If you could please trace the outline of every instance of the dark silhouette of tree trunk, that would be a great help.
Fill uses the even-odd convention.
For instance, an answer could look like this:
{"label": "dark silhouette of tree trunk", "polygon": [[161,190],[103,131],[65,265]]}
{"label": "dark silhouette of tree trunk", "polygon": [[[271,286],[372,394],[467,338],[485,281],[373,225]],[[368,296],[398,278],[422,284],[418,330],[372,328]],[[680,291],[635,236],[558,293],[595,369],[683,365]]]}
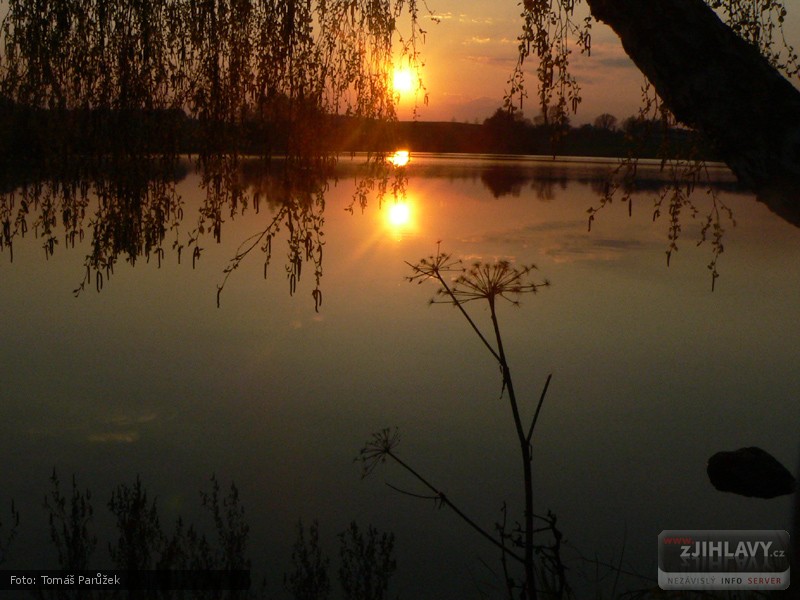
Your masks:
{"label": "dark silhouette of tree trunk", "polygon": [[666,105],[681,122],[703,132],[716,146],[721,155],[743,184],[755,190],[759,198],[774,212],[795,225],[800,226],[800,143],[800,92],[763,57],[757,48],[742,39],[701,0],[587,0],[594,17],[610,26],[619,36],[625,51],[654,86]]}

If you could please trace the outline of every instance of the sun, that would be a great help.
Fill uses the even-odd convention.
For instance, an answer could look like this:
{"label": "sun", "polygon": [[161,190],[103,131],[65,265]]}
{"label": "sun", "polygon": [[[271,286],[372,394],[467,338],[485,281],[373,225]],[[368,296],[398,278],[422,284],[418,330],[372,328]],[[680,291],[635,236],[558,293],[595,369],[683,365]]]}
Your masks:
{"label": "sun", "polygon": [[395,68],[393,79],[393,88],[395,93],[402,94],[409,93],[414,90],[414,78],[413,71],[408,68]]}

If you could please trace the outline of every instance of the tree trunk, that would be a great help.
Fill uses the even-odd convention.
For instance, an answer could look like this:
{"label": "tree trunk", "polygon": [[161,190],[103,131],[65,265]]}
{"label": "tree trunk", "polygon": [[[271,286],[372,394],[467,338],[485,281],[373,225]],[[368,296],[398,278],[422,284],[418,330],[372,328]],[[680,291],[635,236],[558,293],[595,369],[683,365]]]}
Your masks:
{"label": "tree trunk", "polygon": [[744,185],[754,189],[771,210],[795,225],[800,225],[800,93],[752,46],[739,37],[701,0],[587,0],[594,17],[610,26],[619,36],[628,55],[652,83],[666,105],[681,122],[703,132],[715,143],[723,158]]}

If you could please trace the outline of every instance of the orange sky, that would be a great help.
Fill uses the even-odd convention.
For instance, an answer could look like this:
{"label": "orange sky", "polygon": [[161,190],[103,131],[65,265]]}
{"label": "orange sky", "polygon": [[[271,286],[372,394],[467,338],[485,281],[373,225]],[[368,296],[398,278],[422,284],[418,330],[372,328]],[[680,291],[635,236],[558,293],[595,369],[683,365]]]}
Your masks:
{"label": "orange sky", "polygon": [[[427,21],[423,26],[428,32],[422,51],[426,65],[423,75],[430,103],[417,109],[420,120],[467,121],[482,120],[492,114],[500,105],[516,60],[517,45],[516,38],[521,26],[520,9],[515,0],[488,2],[484,0],[428,0],[428,7],[442,17],[438,25]],[[581,86],[583,100],[572,120],[574,124],[592,122],[597,115],[608,111],[621,120],[637,112],[643,78],[623,50],[616,35],[605,25],[593,21],[592,32],[592,57],[573,55],[572,66]],[[788,3],[790,12],[787,22],[787,38],[800,47],[800,10]],[[413,102],[409,96],[401,99],[399,115],[401,119],[413,119]],[[526,117],[534,117],[538,112],[530,100],[525,110]],[[529,73],[535,73],[536,62],[530,62]],[[535,74],[530,76],[531,90],[535,84]]]}

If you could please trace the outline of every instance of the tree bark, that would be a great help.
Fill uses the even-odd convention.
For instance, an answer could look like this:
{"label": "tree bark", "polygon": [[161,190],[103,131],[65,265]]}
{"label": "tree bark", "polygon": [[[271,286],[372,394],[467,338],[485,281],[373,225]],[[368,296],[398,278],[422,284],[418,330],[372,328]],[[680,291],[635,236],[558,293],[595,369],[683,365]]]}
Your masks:
{"label": "tree bark", "polygon": [[701,0],[587,0],[594,17],[610,26],[619,36],[625,51],[654,86],[666,105],[681,122],[701,131],[709,137],[742,184],[756,191],[760,200],[776,213],[796,226],[800,226],[800,92],[765,59],[756,48],[742,39],[730,28]]}

